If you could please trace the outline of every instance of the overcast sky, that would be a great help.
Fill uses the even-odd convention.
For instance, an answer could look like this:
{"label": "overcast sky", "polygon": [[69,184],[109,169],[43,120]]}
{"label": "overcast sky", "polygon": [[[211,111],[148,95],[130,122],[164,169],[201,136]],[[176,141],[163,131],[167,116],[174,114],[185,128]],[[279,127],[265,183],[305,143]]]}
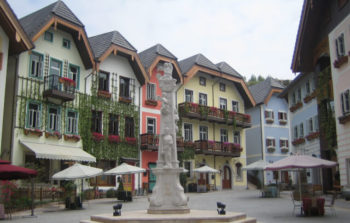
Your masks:
{"label": "overcast sky", "polygon": [[[297,31],[301,13],[303,0],[63,0],[67,5],[84,24],[89,37],[114,30],[118,31],[140,52],[156,44],[160,43],[173,53],[179,61],[196,54],[201,53],[214,63],[224,61],[228,63],[242,75],[248,78],[253,74],[257,75],[268,76],[284,79],[293,79],[294,75],[290,69]],[[22,17],[55,2],[55,0],[7,0],[19,19]]]}

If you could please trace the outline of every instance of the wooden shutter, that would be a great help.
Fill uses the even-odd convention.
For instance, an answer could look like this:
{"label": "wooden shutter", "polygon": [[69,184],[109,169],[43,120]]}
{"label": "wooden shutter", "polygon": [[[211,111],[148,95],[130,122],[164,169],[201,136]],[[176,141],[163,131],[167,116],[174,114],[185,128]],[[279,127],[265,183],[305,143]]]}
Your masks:
{"label": "wooden shutter", "polygon": [[268,140],[270,139],[266,139],[266,146],[270,146],[268,144]]}
{"label": "wooden shutter", "polygon": [[50,58],[49,54],[45,54],[44,59],[44,76],[48,76],[49,74],[50,59]]}
{"label": "wooden shutter", "polygon": [[268,111],[265,110],[265,118],[269,117],[268,116]]}

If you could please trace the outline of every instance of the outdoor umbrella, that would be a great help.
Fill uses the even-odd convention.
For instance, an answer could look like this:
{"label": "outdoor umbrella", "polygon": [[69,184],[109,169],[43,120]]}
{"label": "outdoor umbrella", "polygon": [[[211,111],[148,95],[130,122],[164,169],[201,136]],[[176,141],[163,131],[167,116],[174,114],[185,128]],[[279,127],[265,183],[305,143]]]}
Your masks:
{"label": "outdoor umbrella", "polygon": [[122,164],[116,167],[105,172],[104,171],[104,175],[121,175],[126,174],[141,173],[146,171],[145,169],[130,165],[126,163],[122,163]]}
{"label": "outdoor umbrella", "polygon": [[37,175],[37,171],[31,169],[18,166],[14,165],[11,165],[9,161],[1,160],[0,161],[0,180],[7,180],[26,179],[31,178],[32,196],[31,215],[34,216],[34,183],[32,178],[36,176]]}
{"label": "outdoor umbrella", "polygon": [[[286,169],[299,169],[297,170],[308,168],[328,168],[336,166],[338,164],[335,162],[326,160],[306,155],[292,155],[280,160],[266,166],[265,170],[273,170],[271,171]],[[300,173],[298,174],[299,180],[299,188],[300,198],[302,197],[301,194],[301,190]]]}
{"label": "outdoor umbrella", "polygon": [[217,170],[210,167],[206,165],[203,166],[198,168],[196,168],[193,170],[194,172],[203,173],[219,173],[221,172]]}
{"label": "outdoor umbrella", "polygon": [[102,174],[103,170],[102,169],[88,166],[77,163],[74,164],[74,165],[67,168],[59,172],[58,172],[52,176],[52,179],[57,180],[72,180],[81,179],[82,181],[81,190],[83,193],[83,179],[87,178],[91,178]]}
{"label": "outdoor umbrella", "polygon": [[[269,163],[264,160],[259,160],[250,164],[245,167],[242,168],[242,170],[254,170],[263,171],[268,164],[269,166]],[[264,185],[264,173],[262,173],[262,185],[261,189],[263,189]],[[248,187],[248,180],[247,182],[247,189]]]}

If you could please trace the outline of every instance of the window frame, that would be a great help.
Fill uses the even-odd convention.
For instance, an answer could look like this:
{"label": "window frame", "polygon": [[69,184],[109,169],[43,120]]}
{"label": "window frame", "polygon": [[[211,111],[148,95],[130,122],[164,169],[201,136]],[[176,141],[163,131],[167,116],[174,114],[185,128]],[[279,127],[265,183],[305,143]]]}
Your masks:
{"label": "window frame", "polygon": [[[92,118],[91,122],[92,120],[91,130],[92,132],[101,133],[102,135],[103,131],[103,115],[102,111],[92,110],[92,115],[91,120]],[[97,120],[98,122],[98,123],[96,122]],[[99,125],[96,125],[97,124]]]}
{"label": "window frame", "polygon": [[199,77],[199,85],[202,86],[206,86],[206,78],[204,77]]}
{"label": "window frame", "polygon": [[109,119],[108,134],[111,135],[119,135],[119,115],[112,113],[109,114]]}
{"label": "window frame", "polygon": [[295,125],[293,128],[293,138],[294,140],[299,139],[299,127],[298,126],[300,125]]}
{"label": "window frame", "polygon": [[[61,107],[54,105],[50,105],[52,104],[48,105],[47,106],[47,127],[47,131],[50,132],[60,132],[61,130]],[[51,117],[50,109],[53,109],[51,108],[57,109],[56,120],[56,129],[53,129],[50,127],[52,122]]]}
{"label": "window frame", "polygon": [[[67,134],[74,135],[78,135],[79,133],[78,127],[79,119],[79,115],[78,111],[71,109],[67,109],[66,112],[66,124],[65,133]],[[75,113],[75,127],[72,126],[72,129],[76,128],[76,131],[69,131],[69,119],[68,115],[70,111],[71,112]]]}
{"label": "window frame", "polygon": [[221,143],[226,142],[228,142],[228,130],[224,128],[220,128],[220,141]]}
{"label": "window frame", "polygon": [[299,138],[304,138],[305,135],[304,130],[304,123],[303,122],[299,124]]}
{"label": "window frame", "polygon": [[[239,113],[239,101],[234,100],[233,99],[231,103],[232,107],[232,111]],[[233,104],[236,103],[236,105]]]}
{"label": "window frame", "polygon": [[[120,76],[119,79],[119,95],[120,97],[129,98],[131,97],[131,78],[123,76]],[[125,82],[125,84],[122,84],[122,80],[126,81]]]}
{"label": "window frame", "polygon": [[340,33],[336,38],[335,40],[336,52],[337,59],[339,59],[344,56],[346,55],[345,42],[344,33]]}
{"label": "window frame", "polygon": [[[109,92],[110,78],[110,73],[106,71],[100,70],[98,74],[98,90],[101,91]],[[101,77],[101,75],[106,75],[106,78]],[[103,79],[102,82],[101,84],[101,79]]]}
{"label": "window frame", "polygon": [[[148,117],[146,118],[147,122],[147,134],[151,134],[155,135],[157,134],[156,123],[156,118],[154,117]],[[152,125],[153,131],[154,132],[149,132],[149,127],[151,126],[149,122],[149,120],[153,120],[154,121]]]}
{"label": "window frame", "polygon": [[274,137],[266,137],[266,147],[269,148],[275,148],[276,146],[276,141]]}
{"label": "window frame", "polygon": [[233,143],[238,144],[240,145],[241,143],[241,136],[239,131],[235,131],[234,133],[233,131]]}
{"label": "window frame", "polygon": [[[219,108],[222,110],[227,110],[227,99],[222,97],[219,97]],[[225,104],[225,108],[222,107],[222,103],[220,103],[224,101],[225,102],[224,106]]]}
{"label": "window frame", "polygon": [[[43,79],[43,69],[44,59],[44,55],[40,53],[33,51],[32,52],[30,55],[29,70],[29,77],[40,79]],[[39,57],[40,59],[41,57],[41,61],[37,62],[36,61],[36,66],[37,68],[37,63],[41,62],[39,63],[41,64],[40,71],[41,76],[40,74],[40,76],[36,76],[32,74],[33,64],[33,55],[35,55]]]}
{"label": "window frame", "polygon": [[[199,128],[199,139],[205,141],[209,140],[208,139],[208,131],[209,133],[208,128],[208,126],[200,125]],[[205,136],[207,137],[202,137]]]}
{"label": "window frame", "polygon": [[341,94],[340,101],[341,99],[341,104],[342,112],[343,116],[349,115],[350,113],[350,90],[348,89],[344,91]]}
{"label": "window frame", "polygon": [[50,57],[50,61],[49,72],[49,76],[56,75],[58,74],[52,74],[51,70],[52,71],[53,70],[52,67],[52,62],[56,62],[60,65],[59,68],[59,72],[58,76],[61,77],[62,77],[62,68],[63,64],[62,61],[52,57]]}
{"label": "window frame", "polygon": [[[75,81],[76,84],[75,89],[78,89],[79,91],[80,85],[80,67],[77,65],[69,63],[68,72],[68,78],[69,78]],[[73,75],[71,71],[71,67],[74,68],[78,69],[77,70],[77,75],[76,73],[77,79],[78,80],[74,80],[73,78]]]}
{"label": "window frame", "polygon": [[265,120],[268,121],[274,121],[274,111],[271,109],[265,109],[265,113],[264,111],[265,116]]}
{"label": "window frame", "polygon": [[[71,41],[69,39],[65,38],[63,38],[62,41],[62,47],[68,49],[72,48],[71,47]],[[65,46],[65,43],[67,43],[67,46]]]}
{"label": "window frame", "polygon": [[[192,142],[193,140],[193,125],[190,123],[184,123],[184,141]],[[186,137],[187,133],[186,135],[186,126],[191,128],[188,129],[188,134],[189,138]]]}
{"label": "window frame", "polygon": [[[53,32],[47,30],[47,31],[44,32],[44,40],[52,43],[54,40],[54,36]],[[47,38],[47,35],[50,35],[50,39]]]}
{"label": "window frame", "polygon": [[219,90],[223,92],[227,91],[226,90],[226,84],[221,82],[219,84]]}
{"label": "window frame", "polygon": [[[289,148],[289,143],[287,138],[280,138],[280,149],[287,148]],[[283,145],[284,144],[286,145]]]}
{"label": "window frame", "polygon": [[125,119],[125,124],[124,137],[128,137],[133,138],[135,137],[135,121],[133,117],[130,117],[126,116]]}
{"label": "window frame", "polygon": [[[31,129],[36,129],[41,130],[41,126],[42,110],[42,103],[37,101],[33,101],[31,100],[27,102],[27,106],[26,119],[26,124],[25,122],[26,128]],[[38,106],[38,113],[36,115],[36,122],[38,126],[31,126],[29,122],[30,118],[29,120],[30,111],[29,106],[30,104],[34,104]]]}
{"label": "window frame", "polygon": [[[198,99],[199,105],[202,105],[207,106],[208,102],[207,98],[207,94],[203,93],[199,93]],[[203,100],[201,96],[205,96],[205,102],[204,105],[201,101]]]}
{"label": "window frame", "polygon": [[[188,89],[184,89],[185,93],[184,91],[185,102],[189,102],[193,103],[194,101],[194,94],[193,90]],[[191,95],[191,100],[189,101],[186,99],[188,98],[187,95],[188,97],[187,93],[191,93],[190,97]]]}
{"label": "window frame", "polygon": [[[156,100],[156,84],[154,83],[149,82],[149,84],[148,82],[146,86],[147,100]],[[151,92],[149,91],[152,91],[152,95],[150,95]],[[152,88],[149,87],[153,86],[152,87]]]}

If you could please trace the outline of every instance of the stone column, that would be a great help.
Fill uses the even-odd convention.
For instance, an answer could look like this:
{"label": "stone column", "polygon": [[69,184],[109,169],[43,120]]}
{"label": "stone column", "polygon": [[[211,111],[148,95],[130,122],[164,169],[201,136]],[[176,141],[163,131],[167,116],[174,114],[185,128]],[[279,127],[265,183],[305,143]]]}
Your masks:
{"label": "stone column", "polygon": [[158,72],[157,77],[159,81],[159,85],[162,91],[162,96],[158,100],[162,101],[161,113],[161,117],[158,154],[157,167],[152,170],[156,177],[156,184],[149,199],[150,205],[147,213],[154,214],[186,213],[191,212],[187,205],[188,199],[185,195],[179,180],[179,175],[183,172],[183,168],[179,168],[179,162],[177,159],[177,154],[176,137],[178,116],[176,107],[174,103],[175,101],[175,95],[176,79],[172,78],[172,72],[173,68],[170,62],[163,65],[157,69],[165,72],[162,77]]}

